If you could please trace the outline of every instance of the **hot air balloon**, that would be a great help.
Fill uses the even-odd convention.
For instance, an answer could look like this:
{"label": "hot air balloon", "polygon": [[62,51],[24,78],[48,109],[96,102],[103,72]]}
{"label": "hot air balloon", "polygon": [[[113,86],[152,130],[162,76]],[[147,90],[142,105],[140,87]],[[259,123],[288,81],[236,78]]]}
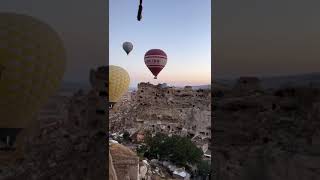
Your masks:
{"label": "hot air balloon", "polygon": [[165,52],[163,50],[159,49],[152,49],[148,51],[147,51],[144,57],[144,60],[146,65],[155,77],[153,78],[156,79],[157,79],[157,76],[160,72],[165,66],[167,62],[167,56]]}
{"label": "hot air balloon", "polygon": [[48,97],[56,91],[64,74],[66,62],[66,55],[63,43],[58,34],[48,25],[34,18],[29,16],[10,13],[0,13],[0,104],[0,151],[10,149],[15,151],[13,146],[20,146],[16,143],[22,135],[29,128],[31,124],[36,123],[35,118],[42,105],[47,101]]}
{"label": "hot air balloon", "polygon": [[109,102],[112,106],[113,105],[120,100],[119,99],[123,96],[124,93],[128,91],[130,80],[129,74],[128,74],[126,70],[121,67],[112,65],[110,65],[109,68]]}
{"label": "hot air balloon", "polygon": [[124,42],[123,44],[123,48],[127,54],[127,55],[131,52],[133,48],[133,44],[130,42]]}

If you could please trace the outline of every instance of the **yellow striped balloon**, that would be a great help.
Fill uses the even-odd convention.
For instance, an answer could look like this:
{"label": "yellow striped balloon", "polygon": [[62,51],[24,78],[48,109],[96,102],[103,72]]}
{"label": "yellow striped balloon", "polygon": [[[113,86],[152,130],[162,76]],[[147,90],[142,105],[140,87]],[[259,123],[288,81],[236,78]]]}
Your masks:
{"label": "yellow striped balloon", "polygon": [[48,25],[34,18],[29,16],[10,13],[0,13],[0,128],[26,128],[34,116],[40,108],[46,101],[57,89],[64,74],[66,62],[66,55],[63,43],[58,34]]}
{"label": "yellow striped balloon", "polygon": [[129,87],[130,79],[129,75],[126,70],[121,67],[117,66],[110,65],[109,68],[109,102],[114,103],[118,102],[125,92],[127,92]]}

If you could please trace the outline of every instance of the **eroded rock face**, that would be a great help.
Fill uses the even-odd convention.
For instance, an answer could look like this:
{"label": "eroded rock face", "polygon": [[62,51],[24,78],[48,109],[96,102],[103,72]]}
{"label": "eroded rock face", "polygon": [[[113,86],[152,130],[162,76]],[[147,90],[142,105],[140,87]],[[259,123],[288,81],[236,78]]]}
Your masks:
{"label": "eroded rock face", "polygon": [[[75,180],[84,179],[82,180],[97,179],[106,179],[107,175],[106,166],[106,149],[102,147],[106,147],[105,132],[98,128],[95,129],[88,121],[88,117],[78,116],[80,122],[77,127],[73,122],[65,121],[65,119],[59,119],[60,116],[56,116],[56,121],[54,119],[46,121],[43,118],[40,126],[41,131],[29,141],[28,148],[25,154],[25,158],[23,162],[14,165],[11,170],[6,170],[6,172],[0,172],[0,179],[4,179],[21,180],[19,179],[33,180],[64,179]],[[87,104],[89,95],[84,94],[82,95],[79,94],[69,98],[68,106],[74,106],[74,110],[68,112],[70,116],[68,117],[76,117],[71,114],[85,113],[88,112],[82,110],[87,110],[85,104]],[[59,122],[50,126],[45,123],[53,123],[51,122]]]}
{"label": "eroded rock face", "polygon": [[117,179],[138,180],[139,174],[139,157],[133,151],[126,147],[120,144],[110,144],[109,149],[110,149],[110,153],[112,160],[112,165],[114,168],[117,178]]}
{"label": "eroded rock face", "polygon": [[117,132],[122,130],[131,128],[136,130],[143,129],[149,130],[153,132],[165,132],[169,134],[182,134],[186,131],[193,136],[198,135],[207,138],[211,137],[211,90],[193,90],[189,87],[178,89],[171,87],[158,85],[154,85],[147,83],[139,83],[137,92],[131,93],[124,97],[121,102],[115,106],[113,111],[109,114],[110,120],[110,128],[111,132]]}
{"label": "eroded rock face", "polygon": [[[193,90],[189,85],[183,88],[177,88],[169,87],[163,84],[155,85],[148,83],[139,83],[137,92],[131,92],[122,97],[121,101],[117,103],[109,113],[110,133],[117,133],[126,130],[131,134],[135,141],[141,141],[143,138],[143,132],[147,130],[153,133],[162,132],[171,135],[191,136],[198,147],[202,148],[207,147],[211,137],[211,91],[208,89]],[[142,163],[138,171],[141,177],[148,179],[157,177],[151,172],[151,168],[146,164]],[[128,158],[119,157],[117,161],[112,153],[115,169],[117,169],[117,163],[122,162],[126,162],[121,165],[122,169],[121,173],[125,175],[125,169],[131,169],[124,164],[134,164],[136,160],[132,160],[128,163]],[[134,168],[131,174],[136,171]],[[204,148],[206,152],[209,148]],[[124,178],[126,176],[120,176]]]}
{"label": "eroded rock face", "polygon": [[109,169],[109,180],[118,180],[115,168],[114,169],[113,161],[110,151],[109,152],[109,158],[108,162],[109,161],[108,165]]}
{"label": "eroded rock face", "polygon": [[261,90],[261,84],[260,79],[259,79],[256,77],[240,77],[237,81],[234,87],[233,88],[233,93],[241,96],[241,95],[253,93]]}
{"label": "eroded rock face", "polygon": [[316,90],[306,88],[302,89],[296,89],[294,95],[279,95],[278,90],[266,91],[257,95],[251,91],[244,93],[240,96],[229,91],[224,97],[215,98],[215,108],[213,112],[215,116],[213,129],[214,135],[213,141],[214,167],[214,179],[219,180],[246,180],[263,179],[268,180],[293,179],[297,180],[312,179],[320,179],[320,169],[318,164],[320,164],[320,146],[318,146],[320,123],[318,106],[319,102],[319,96],[314,94],[312,99],[307,97]]}
{"label": "eroded rock face", "polygon": [[[106,108],[105,98],[100,96],[103,86],[103,82],[96,79],[92,76],[92,89],[87,93],[81,90],[73,94],[73,96],[67,96],[58,94],[50,99],[40,112],[37,126],[32,133],[33,136],[28,137],[25,143],[27,148],[24,154],[25,159],[21,162],[14,164],[9,168],[0,167],[0,179],[21,180],[21,179],[30,180],[62,180],[66,179],[71,180],[89,180],[93,179],[100,180],[104,180],[108,178],[106,148],[107,144],[105,135],[107,124],[107,117],[105,113],[97,113],[97,110]],[[100,67],[97,72],[104,71]]]}
{"label": "eroded rock face", "polygon": [[105,150],[101,148],[105,142],[101,140],[101,137],[85,134],[82,136],[72,135],[68,138],[58,135],[55,137],[51,137],[47,139],[42,139],[33,145],[35,149],[32,150],[26,154],[26,159],[20,164],[15,167],[15,172],[11,175],[10,179],[27,179],[93,179],[103,179],[107,176],[106,171]]}

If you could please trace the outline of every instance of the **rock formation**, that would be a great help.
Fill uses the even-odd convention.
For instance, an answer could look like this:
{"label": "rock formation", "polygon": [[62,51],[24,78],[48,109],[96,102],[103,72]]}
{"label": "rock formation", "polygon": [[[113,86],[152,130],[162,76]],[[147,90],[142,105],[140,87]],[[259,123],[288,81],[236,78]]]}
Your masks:
{"label": "rock formation", "polygon": [[243,93],[247,93],[245,94],[256,92],[261,90],[261,83],[259,79],[255,77],[240,77],[237,81],[235,87],[233,89],[233,93],[236,94],[243,95]]}
{"label": "rock formation", "polygon": [[[109,124],[110,133],[116,133],[128,131],[136,144],[144,140],[144,132],[148,131],[154,134],[157,132],[161,132],[170,135],[174,134],[184,136],[190,136],[195,144],[207,152],[211,152],[208,149],[211,136],[211,94],[210,89],[200,89],[194,90],[190,85],[183,88],[170,87],[165,84],[154,85],[149,83],[139,83],[137,91],[127,93],[113,108],[109,113]],[[167,170],[161,170],[161,166],[154,164],[151,168],[146,161],[141,161],[139,170],[141,178],[149,179],[158,177],[158,179],[171,176],[166,174]],[[121,155],[117,163],[113,154],[112,155],[115,168],[116,170],[121,162],[126,162],[123,164],[129,164],[128,160],[124,160]],[[134,159],[130,161],[131,167],[136,167],[138,162]],[[133,170],[131,174],[135,172],[137,170]],[[125,167],[125,165],[121,165],[121,167]],[[129,169],[128,167],[127,167],[127,174]]]}
{"label": "rock formation", "polygon": [[180,89],[172,87],[162,86],[161,84],[157,85],[153,85],[148,83],[140,83],[136,92],[128,94],[123,99],[115,108],[113,112],[109,114],[110,122],[110,132],[117,132],[126,129],[126,130],[130,129],[134,132],[142,129],[145,130],[149,130],[153,132],[164,132],[169,134],[188,135],[192,137],[197,135],[209,139],[211,136],[211,91],[204,89],[194,90],[190,87],[180,88]]}
{"label": "rock formation", "polygon": [[[107,177],[106,164],[106,149],[102,148],[106,146],[105,133],[98,128],[94,129],[86,123],[62,123],[64,119],[60,119],[58,124],[48,125],[42,122],[40,134],[39,134],[32,139],[27,146],[28,148],[25,154],[25,158],[21,163],[13,165],[12,169],[0,172],[0,179],[8,179],[17,180],[24,179],[28,180],[67,179],[78,179],[104,179]],[[69,107],[75,106],[75,109],[69,109],[69,117],[78,117],[73,115],[83,112],[82,105],[88,101],[86,94],[82,96],[71,97]],[[86,122],[86,118],[82,116],[80,119],[74,118],[75,122]],[[49,119],[48,121],[43,121],[50,123]]]}
{"label": "rock formation", "polygon": [[112,162],[111,166],[113,166],[117,177],[117,179],[130,180],[138,180],[139,174],[139,159],[137,155],[128,148],[120,144],[110,144],[109,148],[112,160]]}
{"label": "rock formation", "polygon": [[[214,108],[213,137],[214,171],[214,180],[229,180],[242,179],[247,180],[262,179],[271,180],[292,179],[296,180],[301,179],[320,179],[320,170],[319,166],[320,158],[320,147],[318,142],[320,142],[320,128],[319,109],[320,89],[298,87],[293,89],[284,89],[265,91],[258,94],[254,93],[250,87],[247,91],[241,90],[244,92],[241,96],[233,91],[225,91],[225,96],[221,97],[214,97]],[[255,84],[252,89],[257,89]]]}
{"label": "rock formation", "polygon": [[99,109],[106,107],[105,98],[100,96],[103,89],[101,81],[97,80],[92,83],[93,87],[88,94],[81,91],[76,92],[73,96],[69,97],[58,94],[52,97],[39,113],[38,120],[38,129],[34,129],[33,136],[29,137],[25,143],[26,149],[23,160],[9,166],[0,166],[0,179],[7,180],[48,180],[52,179],[57,180],[61,179],[76,180],[107,179],[108,175],[107,166],[106,138],[105,134],[107,125],[107,117],[105,113],[99,113]]}
{"label": "rock formation", "polygon": [[109,169],[109,180],[118,180],[115,168],[114,169],[113,161],[110,151],[109,152],[109,161],[108,165]]}

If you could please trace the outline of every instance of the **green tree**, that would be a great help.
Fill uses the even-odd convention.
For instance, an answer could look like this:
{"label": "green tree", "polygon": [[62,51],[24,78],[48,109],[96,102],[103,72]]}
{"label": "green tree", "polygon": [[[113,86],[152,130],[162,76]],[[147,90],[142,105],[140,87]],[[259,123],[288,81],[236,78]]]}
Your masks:
{"label": "green tree", "polygon": [[151,137],[151,136],[146,139],[146,142],[149,147],[149,154],[150,158],[158,159],[164,147],[164,143],[166,142],[167,137],[166,135],[161,133],[157,133],[154,137]]}
{"label": "green tree", "polygon": [[188,163],[194,164],[199,163],[202,158],[203,153],[202,150],[195,146],[190,139],[186,137],[174,136],[172,137],[172,141],[170,144],[172,148],[171,151],[172,156],[169,158],[175,163],[181,165],[185,165]]}
{"label": "green tree", "polygon": [[202,150],[197,147],[192,142],[189,138],[185,137],[175,136],[169,137],[166,135],[161,133],[157,133],[154,137],[147,138],[146,142],[149,147],[149,152],[148,150],[149,158],[154,158],[162,160],[168,160],[176,164],[185,166],[189,163],[191,164],[195,164],[201,161],[203,153]]}
{"label": "green tree", "polygon": [[139,156],[140,157],[144,157],[146,152],[148,151],[148,146],[147,146],[143,144],[144,145],[140,145],[137,149],[137,153]]}

